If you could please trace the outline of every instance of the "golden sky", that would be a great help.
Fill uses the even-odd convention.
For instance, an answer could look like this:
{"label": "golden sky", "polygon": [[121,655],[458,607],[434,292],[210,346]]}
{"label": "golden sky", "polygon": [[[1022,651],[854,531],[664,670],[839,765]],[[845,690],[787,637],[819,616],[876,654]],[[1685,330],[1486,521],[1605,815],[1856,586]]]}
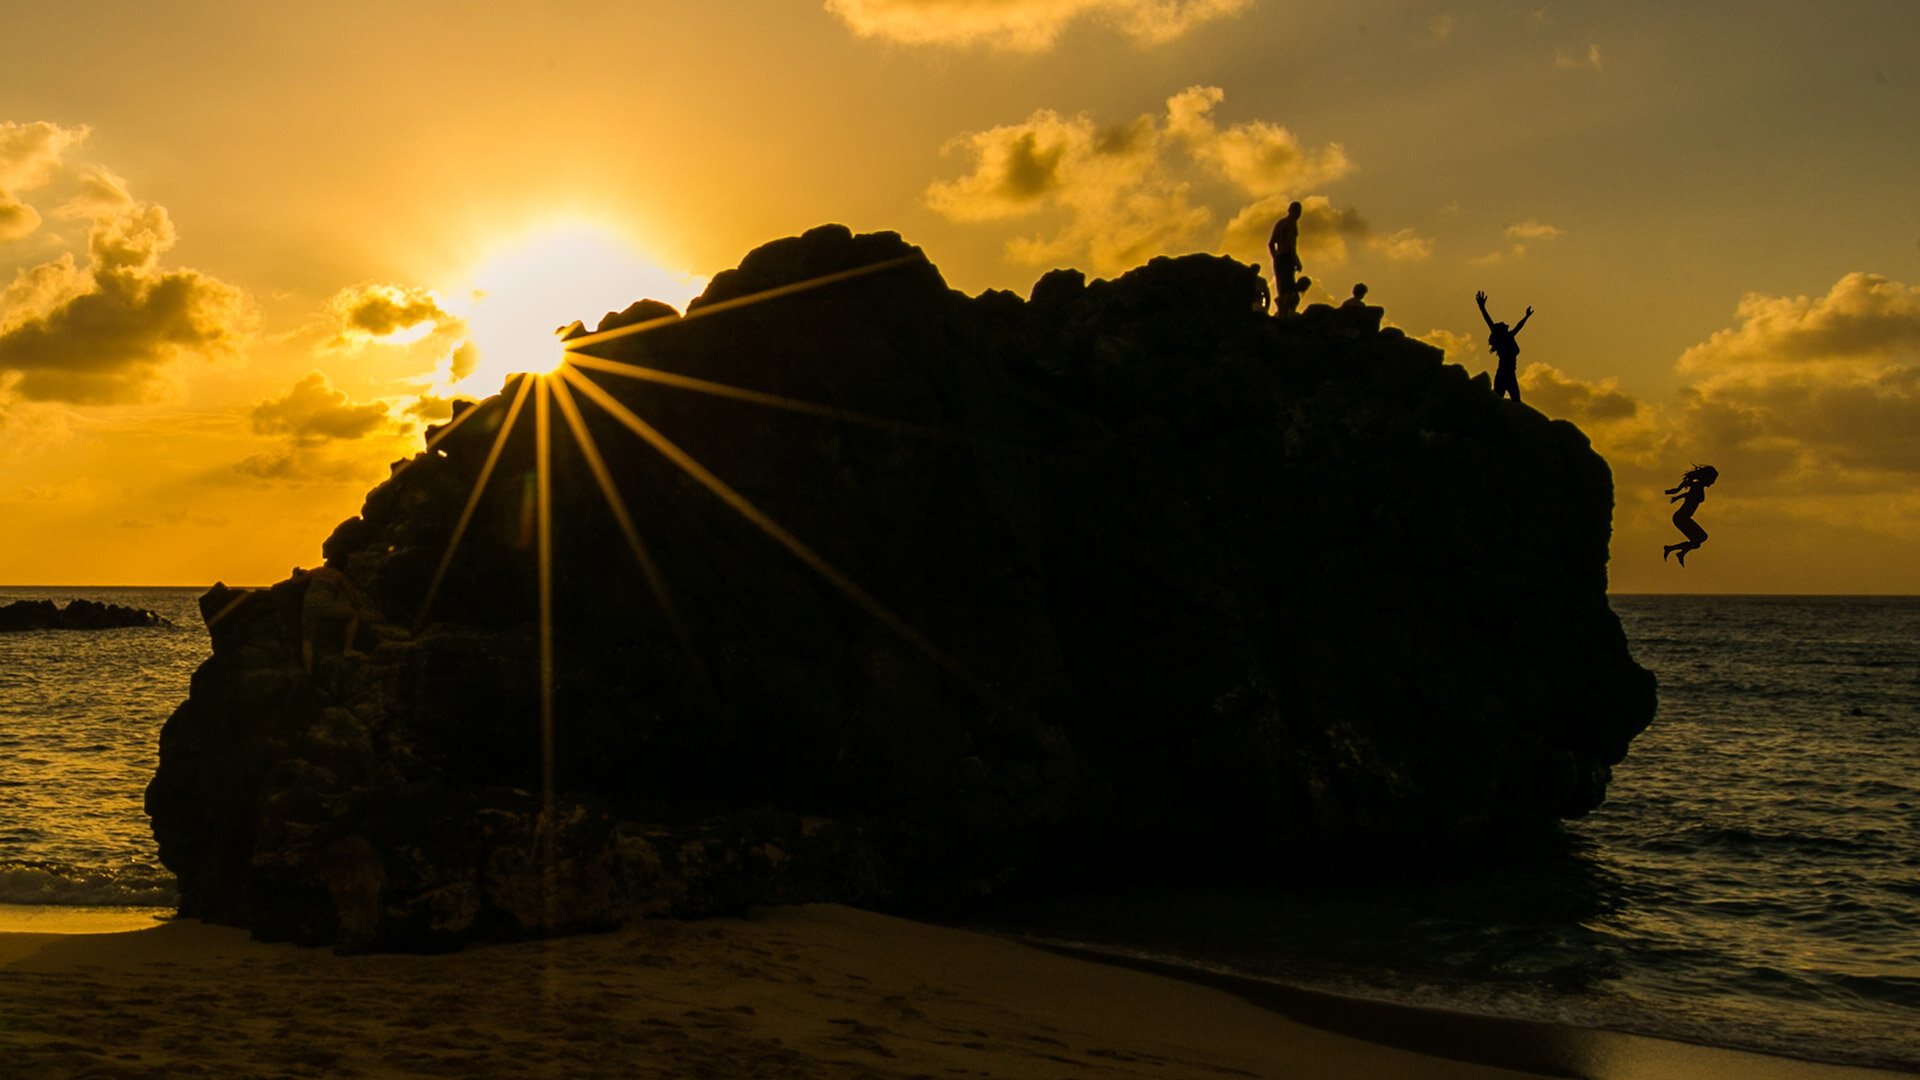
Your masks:
{"label": "golden sky", "polygon": [[[1215,250],[1264,265],[1264,236],[1290,199],[1307,204],[1301,255],[1323,301],[1364,280],[1391,322],[1477,372],[1492,366],[1473,293],[1509,323],[1532,305],[1519,360],[1527,403],[1582,425],[1613,466],[1618,490],[1611,581],[1617,592],[1920,592],[1920,137],[1920,7],[1909,0],[1851,3],[1300,3],[1260,0],[717,0],[696,4],[620,2],[149,5],[16,0],[0,48],[0,584],[191,584],[268,582],[318,560],[319,544],[455,393],[486,394],[556,327],[651,295],[678,305],[756,244],[827,222],[897,231],[926,250],[956,288],[1026,290],[1056,265],[1108,276],[1157,254]],[[1678,538],[1663,490],[1697,461],[1721,471],[1697,517],[1714,537],[1684,570],[1657,557]]]}

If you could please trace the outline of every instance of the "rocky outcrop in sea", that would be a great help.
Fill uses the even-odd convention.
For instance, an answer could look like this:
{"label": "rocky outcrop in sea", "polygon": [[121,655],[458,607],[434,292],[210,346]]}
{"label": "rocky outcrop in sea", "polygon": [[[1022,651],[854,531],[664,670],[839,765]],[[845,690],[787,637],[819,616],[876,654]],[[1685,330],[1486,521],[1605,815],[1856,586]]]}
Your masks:
{"label": "rocky outcrop in sea", "polygon": [[614,339],[573,332],[574,377],[525,380],[462,413],[328,538],[323,551],[350,583],[316,606],[314,578],[204,596],[214,650],[164,731],[147,805],[184,914],[341,949],[423,949],[608,926],[638,914],[706,914],[762,903],[828,899],[925,911],[1056,884],[1169,875],[1293,876],[1418,851],[1489,849],[1591,810],[1656,700],[1605,599],[1611,472],[1576,428],[1511,402],[1367,311],[1312,310],[1285,321],[1255,312],[1255,270],[1212,255],[1157,259],[1110,282],[1053,271],[1029,295],[957,293],[900,237],[827,227],[757,248],[679,316],[657,303],[609,315],[600,328],[644,327]]}
{"label": "rocky outcrop in sea", "polygon": [[173,622],[151,610],[137,609],[78,598],[61,607],[51,600],[23,600],[0,606],[0,632],[36,630],[92,630],[137,627],[171,627]]}

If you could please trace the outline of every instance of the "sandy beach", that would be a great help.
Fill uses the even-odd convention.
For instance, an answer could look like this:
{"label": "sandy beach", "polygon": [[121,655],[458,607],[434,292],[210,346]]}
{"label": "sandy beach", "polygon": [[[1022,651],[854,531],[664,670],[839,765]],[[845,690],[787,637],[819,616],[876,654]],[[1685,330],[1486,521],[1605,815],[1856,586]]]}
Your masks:
{"label": "sandy beach", "polygon": [[[244,931],[183,920],[121,933],[0,933],[0,1074],[12,1080],[59,1077],[847,1077],[1393,1077],[1432,1080],[1558,1075],[1630,1078],[1829,1080],[1893,1075],[1692,1047],[1649,1039],[1404,1011],[1307,1007],[1313,1025],[1288,1018],[1301,1002],[1256,1002],[1226,989],[1051,953],[1009,940],[830,905],[758,910],[744,918],[688,922],[648,921],[608,934],[478,948],[451,955],[338,956],[327,951],[251,942]],[[1465,1062],[1386,1044],[1447,1047],[1448,1035],[1479,1044],[1482,1061],[1539,1062],[1536,1071]]]}

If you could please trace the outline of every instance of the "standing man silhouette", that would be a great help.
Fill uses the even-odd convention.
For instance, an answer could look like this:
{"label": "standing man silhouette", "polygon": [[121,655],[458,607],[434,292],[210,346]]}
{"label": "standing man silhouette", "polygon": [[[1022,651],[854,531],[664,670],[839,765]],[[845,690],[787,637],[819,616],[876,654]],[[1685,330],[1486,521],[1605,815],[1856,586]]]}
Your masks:
{"label": "standing man silhouette", "polygon": [[1481,290],[1475,295],[1479,309],[1490,330],[1488,342],[1491,351],[1497,356],[1499,361],[1493,384],[1495,395],[1508,394],[1516,404],[1521,401],[1516,372],[1517,357],[1520,350],[1515,336],[1524,327],[1534,310],[1529,305],[1519,323],[1509,330],[1505,323],[1492,320],[1486,309],[1487,294]]}
{"label": "standing man silhouette", "polygon": [[1299,230],[1298,224],[1302,211],[1302,204],[1296,201],[1290,204],[1287,215],[1277,222],[1271,234],[1268,247],[1274,264],[1276,286],[1280,294],[1293,293],[1290,304],[1286,296],[1277,296],[1278,304],[1277,311],[1286,312],[1297,309],[1298,293],[1294,288],[1297,273],[1303,270],[1297,251]]}

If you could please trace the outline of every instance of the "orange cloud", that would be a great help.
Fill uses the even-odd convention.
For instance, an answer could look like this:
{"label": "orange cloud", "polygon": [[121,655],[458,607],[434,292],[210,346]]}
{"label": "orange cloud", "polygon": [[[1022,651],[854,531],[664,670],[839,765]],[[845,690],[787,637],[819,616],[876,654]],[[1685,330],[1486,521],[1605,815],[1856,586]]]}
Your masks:
{"label": "orange cloud", "polygon": [[1354,168],[1340,144],[1333,143],[1316,152],[1303,149],[1294,135],[1286,129],[1260,120],[1217,129],[1209,114],[1225,95],[1218,87],[1193,86],[1168,99],[1168,131],[1189,144],[1191,155],[1253,196],[1280,196],[1324,185],[1344,177]]}
{"label": "orange cloud", "polygon": [[1562,70],[1601,70],[1603,66],[1602,52],[1598,43],[1589,45],[1583,54],[1574,50],[1561,49],[1556,52],[1555,63],[1556,68]]}
{"label": "orange cloud", "polygon": [[1151,116],[1104,128],[1085,115],[1066,118],[1051,110],[1039,110],[1023,122],[962,136],[949,145],[970,152],[974,159],[973,171],[960,179],[932,184],[924,196],[928,206],[954,221],[987,221],[1051,211],[1064,214],[1068,221],[1050,235],[1016,238],[1007,244],[1009,258],[1029,265],[1086,258],[1098,273],[1127,269],[1154,254],[1191,243],[1213,220],[1210,209],[1189,203],[1190,184],[1174,175],[1162,157],[1164,135]]}
{"label": "orange cloud", "polygon": [[[1315,195],[1300,199],[1302,211],[1298,249],[1304,262],[1343,264],[1349,259],[1349,241],[1394,261],[1417,260],[1431,256],[1432,240],[1417,236],[1411,228],[1380,236],[1355,208],[1336,208],[1327,197]],[[1230,252],[1260,252],[1259,260],[1263,262],[1267,241],[1275,222],[1287,212],[1291,199],[1283,195],[1262,199],[1242,209],[1227,225],[1221,247]]]}
{"label": "orange cloud", "polygon": [[1235,15],[1251,7],[1253,0],[826,0],[826,9],[839,16],[861,37],[881,37],[908,44],[964,47],[982,44],[1013,50],[1035,52],[1050,49],[1066,27],[1085,18],[1107,23],[1141,44],[1159,44],[1178,38],[1202,23]]}
{"label": "orange cloud", "polygon": [[332,348],[355,350],[369,343],[386,343],[424,326],[430,334],[457,335],[465,333],[465,322],[444,309],[436,295],[427,289],[397,284],[369,282],[343,289],[328,302],[327,311],[334,326],[334,337],[327,345]]}
{"label": "orange cloud", "polygon": [[291,445],[249,456],[231,467],[230,475],[267,484],[302,486],[312,485],[359,486],[382,475],[379,463],[360,457],[344,456],[327,452],[324,448]]}
{"label": "orange cloud", "polygon": [[1719,375],[1800,368],[1813,364],[1868,374],[1920,360],[1920,287],[1907,286],[1878,275],[1856,272],[1840,278],[1824,297],[1772,297],[1748,293],[1735,309],[1741,325],[1716,332],[1707,341],[1684,352],[1678,364],[1681,372]]}
{"label": "orange cloud", "polygon": [[1530,218],[1526,221],[1507,226],[1505,232],[1508,237],[1519,240],[1556,238],[1563,234],[1562,230],[1549,224],[1542,223]]}
{"label": "orange cloud", "polygon": [[1885,532],[1920,533],[1920,520],[1891,511],[1920,484],[1920,289],[1866,273],[1843,276],[1823,297],[1746,296],[1737,307],[1738,322],[1684,352],[1676,368],[1689,382],[1672,401],[1658,405],[1634,399],[1611,379],[1588,383],[1544,364],[1532,364],[1521,377],[1524,400],[1545,413],[1580,423],[1629,488],[1669,485],[1686,463],[1713,462],[1743,499],[1796,505],[1801,516],[1850,515]]}
{"label": "orange cloud", "polygon": [[36,231],[42,219],[38,212],[19,198],[19,193],[43,185],[59,171],[65,151],[84,140],[90,131],[86,127],[66,128],[47,122],[24,124],[0,121],[0,242],[17,239]]}
{"label": "orange cloud", "polygon": [[1470,335],[1459,334],[1443,329],[1433,329],[1415,338],[1442,350],[1446,362],[1457,364],[1472,370],[1472,366],[1481,355],[1478,340]]}
{"label": "orange cloud", "polygon": [[1634,397],[1620,390],[1617,379],[1610,378],[1595,382],[1579,380],[1545,363],[1532,363],[1519,377],[1526,401],[1548,415],[1571,420],[1583,427],[1641,418],[1644,406]]}
{"label": "orange cloud", "polygon": [[389,406],[377,402],[354,405],[345,393],[334,388],[323,373],[314,370],[301,379],[283,396],[256,403],[250,414],[254,430],[262,434],[286,434],[301,442],[317,442],[332,439],[357,439],[380,430],[389,423]]}
{"label": "orange cloud", "polygon": [[1684,432],[1708,452],[1744,455],[1774,479],[1804,487],[1841,486],[1879,490],[1907,490],[1920,474],[1920,289],[1867,273],[1848,273],[1822,297],[1770,297],[1750,293],[1737,306],[1739,325],[1723,329],[1681,355],[1677,370],[1693,379],[1683,405]]}
{"label": "orange cloud", "polygon": [[[1222,208],[1209,202],[1208,192],[1234,191],[1259,198],[1239,211],[1213,242],[1223,249],[1263,260],[1267,235],[1296,190],[1344,177],[1353,167],[1338,143],[1309,151],[1286,129],[1260,120],[1221,128],[1210,115],[1223,96],[1218,88],[1195,86],[1168,98],[1165,119],[1147,115],[1104,126],[1085,114],[1070,117],[1042,108],[1023,122],[961,135],[948,145],[973,159],[970,173],[931,185],[923,196],[930,207],[951,220],[974,222],[1051,216],[1056,226],[1007,242],[1008,258],[1027,264],[1082,262],[1099,274],[1123,271],[1154,255],[1204,247]],[[1349,239],[1392,258],[1421,258],[1430,253],[1432,243],[1405,230],[1378,238],[1354,209],[1335,209],[1323,196],[1309,196],[1302,231],[1303,252],[1343,261]]]}
{"label": "orange cloud", "polygon": [[251,455],[231,466],[230,475],[277,484],[359,484],[378,476],[379,463],[392,449],[387,437],[408,436],[414,429],[382,401],[355,403],[346,393],[332,386],[324,372],[312,371],[294,383],[285,394],[254,403],[249,415],[256,434],[283,436],[279,446]]}
{"label": "orange cloud", "polygon": [[0,309],[0,373],[16,373],[13,389],[24,399],[89,404],[136,402],[166,396],[173,383],[172,364],[189,356],[211,359],[235,354],[252,322],[246,297],[235,287],[190,269],[162,270],[159,258],[176,243],[177,234],[165,208],[131,201],[121,202],[96,199],[74,207],[72,216],[91,216],[87,269],[79,269],[70,255],[19,272],[4,294],[7,307]]}

